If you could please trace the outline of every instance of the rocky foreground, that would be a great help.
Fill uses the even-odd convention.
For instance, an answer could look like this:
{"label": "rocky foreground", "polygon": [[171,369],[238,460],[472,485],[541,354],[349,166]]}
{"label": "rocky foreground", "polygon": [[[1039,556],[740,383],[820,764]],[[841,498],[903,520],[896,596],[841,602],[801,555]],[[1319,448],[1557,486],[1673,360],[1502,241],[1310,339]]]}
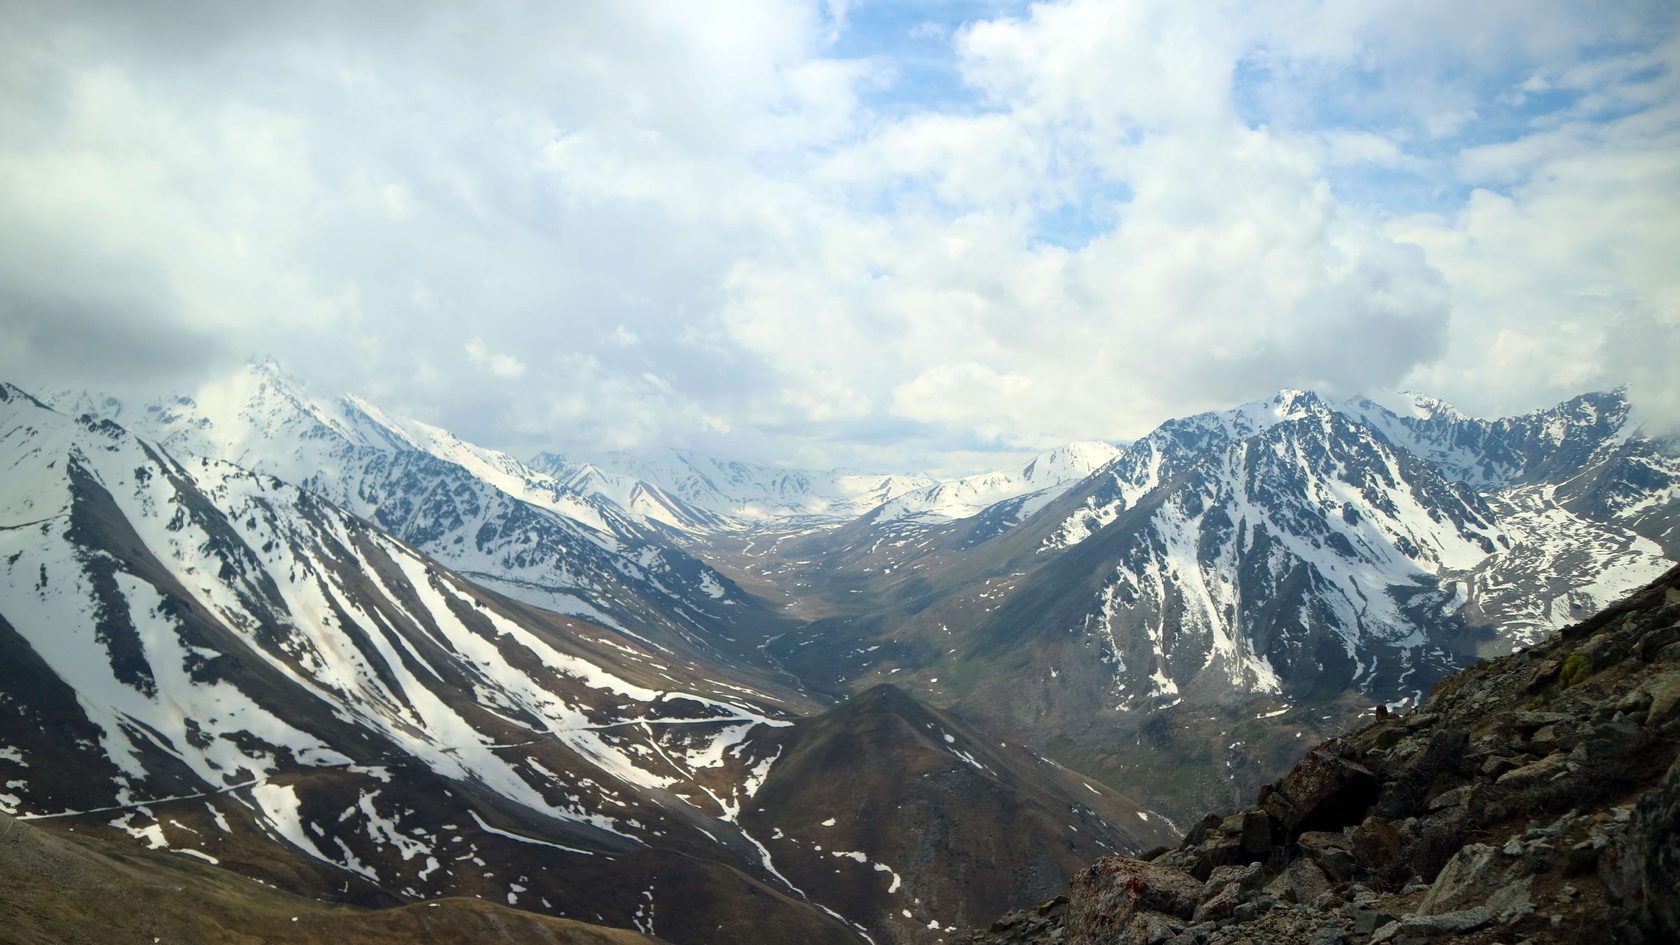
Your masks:
{"label": "rocky foreground", "polygon": [[1401,716],[1379,711],[1376,722],[1322,745],[1246,809],[1198,822],[1179,847],[1137,859],[1107,856],[1077,875],[1067,895],[999,919],[989,930],[962,936],[961,945],[1353,945],[1463,943],[1680,943],[1680,573],[1679,567],[1625,601],[1525,652],[1486,662],[1442,680],[1424,705]]}

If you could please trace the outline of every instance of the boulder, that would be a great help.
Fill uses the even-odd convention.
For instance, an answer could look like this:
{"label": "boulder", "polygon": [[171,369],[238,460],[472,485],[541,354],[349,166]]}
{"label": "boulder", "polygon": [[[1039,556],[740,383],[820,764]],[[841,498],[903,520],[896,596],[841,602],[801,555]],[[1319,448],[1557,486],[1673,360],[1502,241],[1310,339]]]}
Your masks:
{"label": "boulder", "polygon": [[1377,767],[1383,783],[1377,797],[1377,811],[1391,819],[1399,819],[1418,813],[1424,798],[1444,779],[1449,777],[1456,781],[1460,765],[1468,750],[1469,734],[1466,730],[1451,726],[1413,737],[1413,748],[1403,754],[1396,750],[1396,757]]}
{"label": "boulder", "polygon": [[1431,812],[1463,807],[1469,803],[1473,789],[1472,785],[1462,785],[1439,793],[1427,803],[1426,809]]}
{"label": "boulder", "polygon": [[1407,856],[1408,847],[1417,837],[1404,835],[1387,818],[1371,815],[1350,831],[1348,837],[1355,863],[1369,874],[1384,883],[1398,886],[1408,879],[1413,868]]}
{"label": "boulder", "polygon": [[1568,756],[1560,753],[1551,755],[1534,762],[1504,773],[1496,779],[1496,783],[1502,787],[1518,792],[1548,781],[1567,771]]}
{"label": "boulder", "polygon": [[1649,728],[1659,729],[1680,712],[1680,682],[1680,673],[1669,673],[1650,684],[1651,701],[1645,719],[1645,723]]}
{"label": "boulder", "polygon": [[1452,911],[1475,902],[1482,902],[1510,882],[1507,874],[1511,861],[1492,845],[1473,843],[1466,845],[1449,859],[1435,879],[1416,910],[1421,915],[1432,915]]}
{"label": "boulder", "polygon": [[1529,749],[1535,754],[1544,756],[1560,751],[1567,751],[1574,748],[1577,738],[1573,726],[1565,723],[1551,723],[1538,728],[1530,738],[1528,744]]}
{"label": "boulder", "polygon": [[1407,915],[1378,929],[1371,939],[1372,945],[1398,940],[1403,936],[1411,935],[1427,937],[1450,934],[1457,935],[1475,930],[1492,923],[1494,914],[1483,905],[1468,909],[1436,915]]}
{"label": "boulder", "polygon": [[1195,913],[1203,888],[1203,883],[1187,873],[1127,857],[1112,856],[1104,858],[1076,875],[1071,887],[1065,924],[1069,945],[1106,945],[1134,934],[1134,928],[1163,929],[1170,925],[1145,918],[1150,913],[1186,921]]}
{"label": "boulder", "polygon": [[1258,863],[1246,865],[1228,865],[1214,868],[1204,883],[1203,896],[1210,895],[1229,884],[1236,883],[1241,889],[1250,891],[1260,888],[1263,884],[1267,873]]}
{"label": "boulder", "polygon": [[1303,857],[1313,863],[1333,882],[1346,882],[1353,878],[1356,867],[1348,838],[1344,834],[1319,831],[1309,831],[1301,834],[1297,839]]}
{"label": "boulder", "polygon": [[1282,826],[1286,834],[1293,835],[1306,830],[1334,830],[1360,822],[1377,798],[1379,783],[1374,773],[1363,765],[1320,748],[1312,752],[1278,783],[1274,790],[1267,792],[1262,805],[1264,810]]}
{"label": "boulder", "polygon": [[1260,810],[1250,809],[1225,817],[1220,824],[1220,832],[1226,837],[1235,840],[1237,849],[1248,858],[1242,862],[1252,862],[1266,857],[1270,853],[1273,841],[1270,818]]}
{"label": "boulder", "polygon": [[1266,887],[1267,891],[1285,901],[1298,904],[1308,904],[1320,895],[1330,890],[1332,884],[1325,872],[1312,861],[1303,857],[1291,861]]}
{"label": "boulder", "polygon": [[1191,922],[1217,921],[1231,917],[1242,900],[1242,888],[1236,883],[1229,883],[1220,889],[1202,900],[1195,910],[1191,918]]}
{"label": "boulder", "polygon": [[1641,743],[1641,734],[1638,724],[1625,720],[1599,723],[1590,729],[1584,740],[1585,752],[1589,760],[1596,763],[1609,763],[1629,760]]}
{"label": "boulder", "polygon": [[1533,897],[1533,877],[1522,877],[1509,883],[1491,895],[1485,905],[1503,922],[1508,924],[1519,920],[1534,912]]}

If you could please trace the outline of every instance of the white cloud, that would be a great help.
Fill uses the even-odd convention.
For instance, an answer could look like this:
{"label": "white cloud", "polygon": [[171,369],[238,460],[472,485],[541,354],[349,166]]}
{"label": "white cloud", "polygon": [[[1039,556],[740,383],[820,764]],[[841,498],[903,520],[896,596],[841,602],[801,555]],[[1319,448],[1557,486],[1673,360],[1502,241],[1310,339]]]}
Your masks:
{"label": "white cloud", "polygon": [[[1523,154],[1500,179],[1511,184],[1505,192],[1478,188],[1458,213],[1399,219],[1390,227],[1395,236],[1417,243],[1454,288],[1453,347],[1438,361],[1420,369],[1407,383],[1497,410],[1515,410],[1590,388],[1627,384],[1650,415],[1669,427],[1680,421],[1680,274],[1672,264],[1680,247],[1680,110],[1669,106],[1666,115],[1640,114],[1594,130],[1538,134],[1511,144],[1509,152]],[[1470,173],[1487,176],[1480,163]]]}
{"label": "white cloud", "polygon": [[[1083,436],[1134,436],[1163,415],[1214,406],[1285,385],[1351,387],[1394,383],[1441,350],[1448,308],[1441,280],[1415,248],[1400,245],[1332,197],[1316,150],[1243,125],[1228,106],[1233,53],[1174,10],[1111,17],[1093,4],[1035,8],[1030,18],[971,26],[960,41],[965,74],[984,84],[995,108],[974,115],[916,114],[886,126],[825,162],[824,171],[872,199],[909,190],[885,212],[838,214],[789,262],[782,253],[738,265],[731,325],[737,339],[815,397],[790,403],[815,420],[882,410],[877,392],[893,391],[887,410],[904,419],[959,427],[1001,444],[1028,446]],[[1066,196],[1096,201],[1105,181],[1130,192],[1113,206],[1113,227],[1072,252],[1034,239],[1040,214]],[[1169,57],[1178,71],[1156,75]]]}
{"label": "white cloud", "polygon": [[482,340],[475,338],[466,343],[464,348],[472,365],[501,379],[514,379],[523,376],[526,371],[526,365],[517,358],[510,355],[490,352]]}
{"label": "white cloud", "polygon": [[1662,5],[1451,3],[1042,3],[1019,15],[914,28],[918,50],[946,42],[954,88],[919,88],[881,36],[879,53],[841,60],[833,50],[869,17],[841,2],[757,0],[698,5],[628,2],[474,9],[302,3],[258,12],[185,0],[165,15],[138,15],[130,4],[17,4],[0,45],[0,242],[0,374],[40,383],[118,378],[174,386],[254,353],[272,352],[320,387],[355,388],[493,445],[588,448],[671,442],[817,461],[944,467],[987,450],[1136,435],[1161,418],[1291,386],[1424,386],[1478,410],[1523,408],[1588,387],[1628,382],[1651,404],[1674,404],[1676,207],[1675,16]]}
{"label": "white cloud", "polygon": [[641,338],[625,326],[621,324],[614,327],[611,333],[604,339],[603,344],[609,347],[620,348],[628,348],[641,344]]}

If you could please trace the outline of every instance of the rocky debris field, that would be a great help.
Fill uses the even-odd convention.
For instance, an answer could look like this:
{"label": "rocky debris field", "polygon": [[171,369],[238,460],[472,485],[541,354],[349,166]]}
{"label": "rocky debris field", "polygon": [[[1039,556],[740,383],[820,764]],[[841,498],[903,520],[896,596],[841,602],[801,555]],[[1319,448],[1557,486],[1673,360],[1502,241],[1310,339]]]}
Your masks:
{"label": "rocky debris field", "polygon": [[1399,716],[1384,712],[1360,731],[1324,743],[1244,810],[1200,820],[1177,848],[1133,858],[1105,857],[1076,876],[1067,895],[1002,917],[989,930],[962,935],[961,945],[1416,945],[1444,941],[1509,945],[1619,941],[1641,945],[1680,941],[1680,574],[1679,567],[1626,600],[1524,652],[1483,663],[1444,679],[1421,707]]}

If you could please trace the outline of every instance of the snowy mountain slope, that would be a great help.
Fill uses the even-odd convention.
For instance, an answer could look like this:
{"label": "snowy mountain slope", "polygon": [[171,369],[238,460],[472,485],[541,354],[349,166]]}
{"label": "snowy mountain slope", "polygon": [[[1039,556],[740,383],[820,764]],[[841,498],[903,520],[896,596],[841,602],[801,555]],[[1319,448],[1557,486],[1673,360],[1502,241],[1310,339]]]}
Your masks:
{"label": "snowy mountain slope", "polygon": [[727,515],[697,506],[675,496],[658,486],[626,474],[609,472],[591,463],[569,463],[545,452],[533,460],[534,467],[545,468],[560,481],[565,489],[576,495],[602,497],[644,521],[669,527],[679,534],[687,535],[734,531],[747,527],[744,523]]}
{"label": "snowy mountain slope", "polygon": [[[1327,401],[1309,391],[1285,391],[1266,401],[1169,421],[1084,481],[987,504],[975,496],[1004,476],[937,485],[893,499],[872,513],[830,531],[710,544],[709,551],[739,578],[798,588],[793,604],[803,615],[878,623],[896,645],[922,632],[891,615],[985,596],[990,614],[1004,579],[1012,584],[1147,504],[1153,541],[1118,550],[1107,542],[1076,557],[1092,566],[1069,601],[1035,586],[1031,598],[1083,626],[1108,626],[1119,596],[1153,594],[1157,631],[1206,642],[1183,666],[1227,666],[1204,685],[1254,693],[1277,691],[1264,656],[1238,653],[1244,623],[1275,624],[1292,612],[1280,589],[1252,575],[1297,572],[1316,587],[1303,594],[1301,618],[1336,630],[1341,654],[1331,664],[1363,663],[1344,683],[1385,698],[1408,696],[1389,669],[1422,660],[1415,677],[1429,678],[1473,655],[1523,644],[1609,602],[1680,556],[1680,464],[1672,444],[1640,435],[1621,392],[1589,394],[1520,417],[1479,421],[1427,397]],[[1170,698],[1186,681],[1180,672],[1135,679],[1127,691]],[[1353,654],[1408,637],[1431,653],[1358,661]],[[821,654],[844,648],[808,644],[794,659],[809,677],[832,678]],[[1231,546],[1225,533],[1234,527],[1241,539],[1278,538],[1262,562],[1251,561],[1250,545]],[[1032,553],[1005,534],[1017,528],[1044,536]],[[1063,492],[1080,495],[1074,508],[1038,516]],[[1310,416],[1326,430],[1309,443],[1297,428]],[[1132,668],[1161,661],[1152,648],[1125,663]],[[1171,498],[1189,485],[1200,491],[1195,498]],[[1277,645],[1271,630],[1253,631]]]}
{"label": "snowy mountain slope", "polygon": [[734,662],[751,647],[734,645],[733,634],[753,634],[776,621],[728,580],[610,502],[575,491],[503,453],[469,444],[436,427],[392,416],[356,396],[329,401],[311,397],[270,362],[255,363],[194,393],[136,408],[76,391],[58,392],[50,401],[118,417],[174,454],[221,460],[293,482],[388,530],[465,575],[533,605],[594,620],[674,652]]}
{"label": "snowy mountain slope", "polygon": [[[980,616],[964,613],[971,647],[999,634],[998,646],[1043,634],[1078,634],[1108,667],[1108,707],[1169,703],[1194,687],[1209,698],[1290,691],[1325,683],[1400,695],[1408,676],[1426,677],[1458,659],[1427,623],[1422,588],[1437,586],[1443,576],[1469,571],[1502,549],[1506,540],[1482,497],[1306,392],[1288,391],[1269,402],[1168,422],[1128,449],[1122,456],[1014,529],[975,536],[980,520],[931,542],[940,558],[920,562],[919,581],[959,585],[934,598],[931,608],[946,615],[970,593],[987,599]],[[900,559],[898,574],[917,566],[915,559]]]}
{"label": "snowy mountain slope", "polygon": [[1669,559],[1680,559],[1680,444],[1671,437],[1654,440],[1636,437],[1599,451],[1585,468],[1568,477],[1560,476],[1553,498],[1574,515],[1613,527],[1629,529],[1657,544]]}
{"label": "snowy mountain slope", "polygon": [[845,522],[866,514],[891,498],[937,484],[926,476],[857,474],[848,472],[802,470],[713,458],[688,450],[658,449],[639,452],[619,452],[588,460],[573,459],[557,453],[543,453],[533,459],[531,465],[564,481],[605,490],[613,500],[625,505],[632,489],[640,488],[692,509],[691,516],[710,515],[733,524],[735,530],[768,525],[795,527]]}
{"label": "snowy mountain slope", "polygon": [[1493,421],[1472,419],[1438,402],[1415,397],[1424,406],[1411,414],[1386,414],[1366,401],[1356,409],[1398,442],[1433,456],[1445,472],[1464,482],[1480,483],[1510,540],[1511,551],[1475,568],[1464,612],[1470,620],[1498,624],[1507,637],[1525,645],[1594,613],[1680,556],[1680,463],[1672,440],[1647,438],[1633,417],[1623,391],[1584,394],[1551,408]]}
{"label": "snowy mountain slope", "polygon": [[[1499,601],[1541,601],[1549,609],[1554,597],[1569,596],[1574,608],[1565,608],[1542,628],[1554,630],[1660,574],[1668,565],[1660,547],[1628,528],[1584,519],[1556,500],[1556,490],[1485,489],[1485,495],[1468,487],[1466,470],[1500,470],[1514,481],[1579,467],[1598,452],[1626,442],[1626,431],[1608,420],[1615,395],[1581,398],[1523,421],[1498,421],[1479,425],[1435,407],[1431,417],[1447,416],[1457,452],[1435,451],[1422,460],[1397,433],[1395,414],[1345,410],[1310,393],[1285,392],[1269,402],[1167,423],[1114,463],[1081,505],[1049,534],[1045,550],[1064,549],[1105,533],[1125,533],[1122,519],[1143,535],[1120,542],[1117,565],[1086,625],[1110,635],[1118,666],[1148,666],[1161,676],[1143,686],[1153,696],[1170,696],[1188,682],[1184,669],[1244,666],[1226,673],[1230,683],[1251,691],[1279,691],[1281,664],[1317,673],[1339,663],[1350,667],[1344,682],[1372,694],[1394,699],[1463,662],[1462,633],[1476,626],[1498,626],[1502,640],[1477,645],[1484,649],[1527,643],[1539,629],[1528,616],[1506,612]],[[1205,640],[1175,672],[1158,642],[1168,631]],[[1320,645],[1319,633],[1305,635],[1293,624],[1331,628],[1341,653],[1334,658]],[[1465,430],[1515,430],[1505,437],[1476,439]],[[1490,591],[1512,583],[1521,590],[1511,596]],[[1470,445],[1478,443],[1486,459],[1471,461]],[[1307,649],[1288,642],[1315,638]]]}
{"label": "snowy mountain slope", "polygon": [[[1202,460],[1155,488],[1146,535],[1121,543],[1112,577],[1084,630],[1103,637],[1115,662],[1117,692],[1153,698],[1174,697],[1212,672],[1216,688],[1269,692],[1296,689],[1339,664],[1349,685],[1394,692],[1413,671],[1446,672],[1451,660],[1392,588],[1432,585],[1441,573],[1468,568],[1495,552],[1497,535],[1490,512],[1473,492],[1446,482],[1432,467],[1398,451],[1308,395],[1284,396],[1276,403],[1276,421],[1206,452]],[[1151,444],[1149,471],[1125,485],[1142,490],[1150,477],[1187,464],[1171,456],[1179,442],[1166,436]],[[1092,516],[1070,517],[1049,541],[1052,548],[1080,539]],[[1098,517],[1122,514],[1111,506],[1091,509]]]}
{"label": "snowy mountain slope", "polygon": [[1497,626],[1502,640],[1521,647],[1536,643],[1558,630],[1593,615],[1674,562],[1662,546],[1631,528],[1575,513],[1561,498],[1559,485],[1542,484],[1503,490],[1488,497],[1511,549],[1480,564],[1467,576],[1466,599],[1459,613],[1468,623]]}
{"label": "snowy mountain slope", "polygon": [[[824,941],[854,940],[845,928],[782,891],[754,841],[730,824],[767,764],[737,748],[754,728],[780,725],[787,714],[773,698],[656,652],[626,644],[606,630],[537,611],[487,593],[308,492],[216,460],[178,461],[108,421],[66,418],[8,386],[0,391],[0,687],[8,711],[0,757],[7,766],[6,808],[33,816],[82,816],[87,824],[202,857],[293,858],[304,864],[300,887],[402,898],[479,893],[559,911],[612,911],[629,926],[639,899],[619,888],[640,880],[651,855],[680,882],[738,886],[738,893],[783,903],[785,921]],[[684,903],[706,927],[742,921],[726,908]]]}
{"label": "snowy mountain slope", "polygon": [[[1617,395],[1592,395],[1513,421],[1473,422],[1433,404],[1430,416],[1446,416],[1458,452],[1437,449],[1421,460],[1396,432],[1393,413],[1381,417],[1287,392],[1270,403],[1165,425],[1110,468],[1114,475],[1059,524],[1046,541],[1047,553],[1086,541],[1106,541],[1118,561],[1083,625],[1108,634],[1118,697],[1141,690],[1154,698],[1179,698],[1206,670],[1254,656],[1245,672],[1230,675],[1237,688],[1297,698],[1316,687],[1347,685],[1380,699],[1418,698],[1434,678],[1476,656],[1503,652],[1592,613],[1671,566],[1663,548],[1614,516],[1584,516],[1558,495],[1597,461],[1639,446],[1623,425],[1605,418],[1626,415]],[[1497,470],[1515,485],[1467,487],[1473,470]],[[1194,633],[1204,635],[1175,671],[1170,653]],[[1126,681],[1146,667],[1150,680]],[[1661,490],[1645,493],[1646,504],[1660,499]],[[1468,434],[1492,429],[1505,436]]]}

